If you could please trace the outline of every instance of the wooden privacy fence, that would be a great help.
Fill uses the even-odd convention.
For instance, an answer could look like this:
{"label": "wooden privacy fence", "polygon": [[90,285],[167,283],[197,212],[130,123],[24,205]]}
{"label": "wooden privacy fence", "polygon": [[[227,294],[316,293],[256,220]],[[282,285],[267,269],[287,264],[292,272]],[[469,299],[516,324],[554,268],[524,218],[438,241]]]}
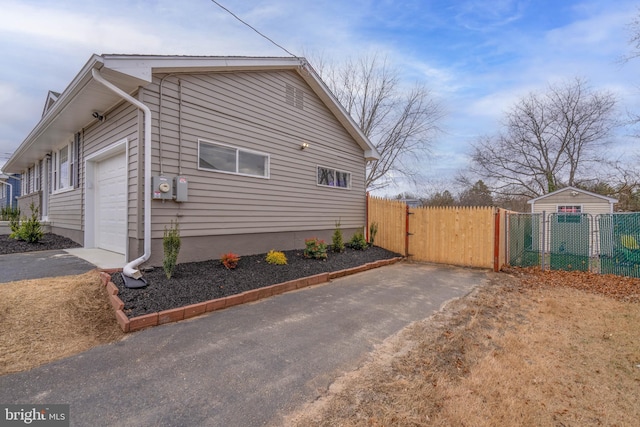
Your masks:
{"label": "wooden privacy fence", "polygon": [[505,210],[492,207],[431,207],[409,208],[404,202],[368,196],[367,213],[368,220],[367,229],[373,224],[377,224],[378,231],[375,237],[376,245],[409,257],[413,260],[471,267],[490,268],[497,272],[506,261],[504,220]]}

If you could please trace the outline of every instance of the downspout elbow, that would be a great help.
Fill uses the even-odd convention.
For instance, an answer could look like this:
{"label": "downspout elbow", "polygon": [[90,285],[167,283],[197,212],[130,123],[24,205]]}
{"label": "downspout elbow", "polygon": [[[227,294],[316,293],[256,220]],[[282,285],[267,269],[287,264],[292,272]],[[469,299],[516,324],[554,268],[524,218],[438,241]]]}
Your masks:
{"label": "downspout elbow", "polygon": [[151,186],[151,110],[144,104],[105,79],[95,67],[92,71],[92,75],[94,79],[127,101],[139,108],[143,112],[144,132],[144,254],[140,257],[130,262],[123,267],[123,274],[138,280],[142,275],[138,268],[143,263],[147,261],[151,255],[151,195],[149,190]]}

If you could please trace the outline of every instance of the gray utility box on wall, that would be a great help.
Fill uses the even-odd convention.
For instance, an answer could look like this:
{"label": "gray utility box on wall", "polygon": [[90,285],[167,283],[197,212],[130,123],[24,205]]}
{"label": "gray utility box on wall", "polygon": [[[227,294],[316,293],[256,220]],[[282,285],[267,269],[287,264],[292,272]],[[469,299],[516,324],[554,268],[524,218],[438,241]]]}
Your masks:
{"label": "gray utility box on wall", "polygon": [[160,200],[172,200],[174,196],[174,192],[173,183],[170,178],[163,176],[152,176],[152,198]]}
{"label": "gray utility box on wall", "polygon": [[175,202],[186,202],[188,199],[188,182],[185,176],[178,176],[173,179],[174,183],[175,195]]}

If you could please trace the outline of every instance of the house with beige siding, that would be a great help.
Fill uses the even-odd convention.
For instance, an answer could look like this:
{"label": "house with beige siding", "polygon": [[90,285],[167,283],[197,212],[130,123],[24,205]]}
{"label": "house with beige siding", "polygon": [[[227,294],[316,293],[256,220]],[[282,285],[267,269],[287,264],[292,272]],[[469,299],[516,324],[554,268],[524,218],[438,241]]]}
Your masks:
{"label": "house with beige siding", "polygon": [[122,55],[93,55],[62,93],[49,92],[41,119],[4,166],[5,172],[21,174],[22,194],[18,202],[23,213],[33,201],[53,233],[66,236],[88,248],[99,248],[125,255],[133,275],[141,264],[162,265],[162,232],[174,222],[179,223],[182,245],[179,262],[218,259],[222,253],[256,254],[272,250],[303,248],[306,237],[330,238],[338,219],[347,237],[366,226],[365,176],[367,163],[380,155],[304,58],[207,57]]}

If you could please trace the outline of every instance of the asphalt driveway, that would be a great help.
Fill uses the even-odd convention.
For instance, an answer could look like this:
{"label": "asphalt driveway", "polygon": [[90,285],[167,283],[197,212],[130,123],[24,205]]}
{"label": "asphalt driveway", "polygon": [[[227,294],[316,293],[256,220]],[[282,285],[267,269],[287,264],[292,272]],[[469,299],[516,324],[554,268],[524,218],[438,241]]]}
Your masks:
{"label": "asphalt driveway", "polygon": [[48,250],[46,251],[40,251],[0,255],[0,283],[10,282],[20,280],[81,274],[96,268],[95,265],[72,255],[63,250]]}
{"label": "asphalt driveway", "polygon": [[419,264],[399,263],[335,280],[330,283],[231,308],[186,321],[148,329],[129,335],[120,342],[98,347],[78,355],[25,372],[0,377],[0,403],[70,403],[71,425],[162,426],[251,426],[278,425],[285,415],[300,405],[315,399],[340,375],[359,366],[376,345],[412,322],[430,316],[449,300],[466,295],[473,287],[485,283],[491,274],[486,271]]}

